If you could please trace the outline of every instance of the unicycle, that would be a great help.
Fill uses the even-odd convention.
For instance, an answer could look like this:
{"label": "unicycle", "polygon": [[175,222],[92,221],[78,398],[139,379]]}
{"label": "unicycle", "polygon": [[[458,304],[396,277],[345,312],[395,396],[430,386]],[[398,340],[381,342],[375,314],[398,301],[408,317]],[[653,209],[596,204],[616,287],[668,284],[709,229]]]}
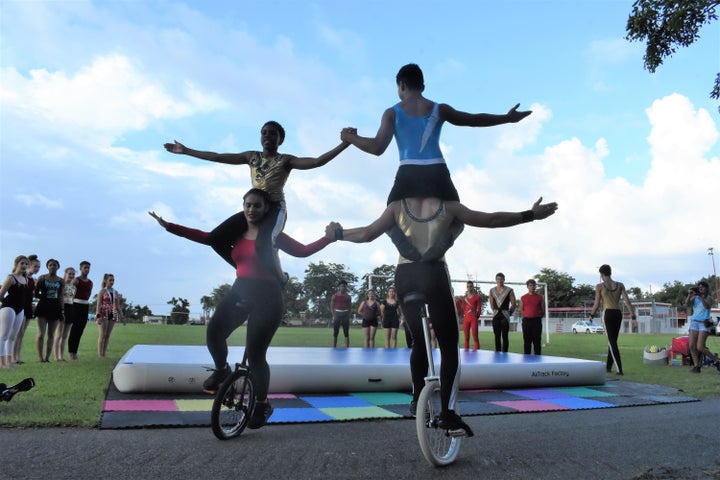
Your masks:
{"label": "unicycle", "polygon": [[[432,351],[428,312],[424,295],[417,293],[410,293],[404,297],[405,303],[416,302],[423,304],[424,312],[422,318],[424,339],[429,365],[428,374],[425,378],[425,385],[421,391],[417,402],[416,421],[416,429],[421,451],[428,462],[434,466],[444,466],[454,462],[458,454],[462,437],[468,436],[464,430],[448,430],[438,427],[438,421],[441,411],[440,379],[436,373]],[[450,406],[456,410],[456,404]]]}
{"label": "unicycle", "polygon": [[221,440],[227,440],[239,436],[244,430],[253,414],[256,402],[254,389],[247,361],[247,353],[244,353],[242,363],[235,363],[235,368],[222,384],[216,393],[211,412],[211,425],[214,435]]}

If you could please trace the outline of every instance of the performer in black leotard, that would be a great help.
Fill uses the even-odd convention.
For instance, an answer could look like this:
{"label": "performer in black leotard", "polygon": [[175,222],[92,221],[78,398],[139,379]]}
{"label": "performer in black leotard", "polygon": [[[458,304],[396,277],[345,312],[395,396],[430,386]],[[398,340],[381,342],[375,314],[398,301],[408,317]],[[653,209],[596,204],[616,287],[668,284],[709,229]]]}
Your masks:
{"label": "performer in black leotard", "polygon": [[[267,400],[270,372],[266,357],[267,350],[274,335],[281,322],[283,309],[282,286],[275,273],[275,266],[269,258],[260,254],[261,249],[271,247],[261,243],[258,237],[261,224],[270,207],[268,194],[262,190],[252,188],[243,198],[243,211],[248,227],[223,253],[230,256],[235,264],[237,277],[230,291],[222,300],[208,324],[206,336],[207,347],[217,368],[203,384],[204,391],[214,393],[229,373],[227,337],[247,320],[248,324],[246,349],[258,403],[248,427],[252,429],[262,427],[272,413],[272,408]],[[281,232],[276,239],[276,247],[296,257],[305,257],[317,252],[333,241],[324,237],[308,245],[303,245]],[[149,212],[168,232],[208,245],[210,233],[167,222],[153,212]]]}
{"label": "performer in black leotard", "polygon": [[[345,230],[335,221],[326,227],[326,237],[360,243],[372,241],[390,228],[397,227],[405,234],[405,242],[395,242],[401,255],[396,271],[395,285],[402,310],[415,338],[422,338],[421,306],[418,302],[407,303],[404,297],[409,293],[415,292],[424,294],[441,353],[440,379],[441,389],[441,404],[440,427],[448,429],[465,429],[470,436],[473,432],[449,406],[456,389],[459,374],[458,329],[455,306],[444,256],[459,230],[451,231],[451,225],[466,224],[471,226],[491,228],[507,227],[530,221],[543,219],[553,214],[557,208],[557,203],[541,204],[541,199],[536,202],[531,209],[524,212],[502,212],[488,213],[471,210],[458,202],[441,200],[437,198],[411,198],[391,202],[381,216],[369,226]],[[412,410],[422,389],[428,369],[428,362],[424,342],[416,341],[413,345],[410,361],[413,390]]]}

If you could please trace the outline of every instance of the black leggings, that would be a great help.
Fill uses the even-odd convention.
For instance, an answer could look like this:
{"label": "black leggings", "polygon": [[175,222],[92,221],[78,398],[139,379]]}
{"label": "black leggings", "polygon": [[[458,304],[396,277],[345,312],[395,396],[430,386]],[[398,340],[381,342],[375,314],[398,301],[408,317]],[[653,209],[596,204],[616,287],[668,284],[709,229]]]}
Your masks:
{"label": "black leggings", "polygon": [[89,304],[78,303],[74,303],[73,306],[74,313],[72,325],[68,339],[68,353],[77,354],[81,337],[88,322],[89,310]]}
{"label": "black leggings", "polygon": [[608,341],[608,351],[606,365],[606,370],[611,372],[614,363],[617,367],[617,372],[623,372],[619,348],[618,345],[618,339],[623,320],[622,313],[620,309],[605,309],[603,315],[603,321]]}
{"label": "black leggings", "polygon": [[524,349],[525,354],[531,354],[531,347],[534,347],[534,355],[541,355],[542,320],[542,317],[528,317],[522,319],[522,325]]}
{"label": "black leggings", "polygon": [[245,347],[255,389],[256,398],[262,402],[266,399],[269,387],[270,369],[266,359],[267,350],[276,331],[281,323],[283,308],[282,292],[278,282],[252,279],[237,278],[230,291],[220,302],[207,327],[206,343],[217,369],[226,366],[228,353],[227,338],[247,320],[247,338]]}
{"label": "black leggings", "polygon": [[339,331],[341,327],[343,331],[344,337],[349,338],[349,332],[350,310],[342,312],[335,310],[333,317],[333,337],[338,337]]}
{"label": "black leggings", "polygon": [[493,318],[492,324],[495,343],[495,352],[508,352],[509,344],[509,340],[508,336],[509,332],[509,321],[502,311],[499,311]]}
{"label": "black leggings", "polygon": [[437,339],[441,354],[440,379],[442,410],[447,410],[454,403],[453,398],[458,384],[460,371],[458,342],[459,334],[454,302],[451,291],[450,282],[446,266],[443,262],[417,262],[397,265],[395,283],[400,303],[400,307],[414,339],[410,359],[411,374],[413,385],[413,400],[417,399],[425,383],[424,379],[428,372],[428,360],[425,345],[421,316],[423,305],[417,302],[407,303],[404,300],[405,295],[412,292],[417,292],[425,295],[431,321]]}

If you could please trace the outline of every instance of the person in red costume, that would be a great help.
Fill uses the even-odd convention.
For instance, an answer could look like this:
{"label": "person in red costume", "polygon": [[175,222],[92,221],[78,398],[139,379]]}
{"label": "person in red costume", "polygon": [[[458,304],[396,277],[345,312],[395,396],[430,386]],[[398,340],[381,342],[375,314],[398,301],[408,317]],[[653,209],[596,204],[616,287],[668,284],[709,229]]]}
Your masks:
{"label": "person in red costume", "polygon": [[474,285],[472,281],[468,281],[466,285],[467,289],[466,294],[462,297],[461,301],[463,316],[464,349],[469,351],[469,342],[471,333],[474,343],[474,350],[480,349],[480,344],[478,334],[478,318],[482,309],[482,301],[480,297],[475,291]]}

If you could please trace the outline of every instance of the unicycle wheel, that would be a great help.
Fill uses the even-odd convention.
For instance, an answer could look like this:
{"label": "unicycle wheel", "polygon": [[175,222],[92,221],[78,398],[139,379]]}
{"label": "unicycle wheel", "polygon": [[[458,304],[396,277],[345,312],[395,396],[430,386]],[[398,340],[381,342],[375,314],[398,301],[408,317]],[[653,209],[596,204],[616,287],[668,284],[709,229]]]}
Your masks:
{"label": "unicycle wheel", "polygon": [[246,370],[237,370],[232,373],[223,383],[216,393],[211,412],[211,424],[214,435],[221,440],[226,440],[239,436],[247,426],[255,406],[254,386]]}
{"label": "unicycle wheel", "polygon": [[416,427],[418,438],[423,455],[432,466],[445,466],[455,461],[459,450],[461,438],[456,436],[452,436],[449,431],[437,427],[437,423],[441,410],[440,385],[438,381],[431,381],[425,385],[418,399],[416,417]]}

